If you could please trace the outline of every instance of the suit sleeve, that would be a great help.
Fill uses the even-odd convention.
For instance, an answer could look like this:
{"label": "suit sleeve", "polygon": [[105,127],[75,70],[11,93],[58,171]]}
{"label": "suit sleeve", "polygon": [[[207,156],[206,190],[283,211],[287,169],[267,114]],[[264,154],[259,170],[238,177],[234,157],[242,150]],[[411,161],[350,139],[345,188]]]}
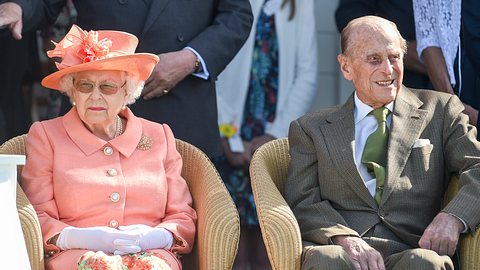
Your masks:
{"label": "suit sleeve", "polygon": [[180,253],[189,253],[193,246],[195,231],[195,223],[197,218],[195,210],[192,207],[192,198],[185,180],[181,177],[182,163],[182,159],[179,153],[176,149],[175,139],[171,130],[167,125],[163,125],[167,142],[167,153],[165,161],[165,172],[168,189],[168,195],[165,213],[165,217],[158,227],[162,227],[173,233],[175,239],[172,251]]}
{"label": "suit sleeve", "polygon": [[375,15],[377,10],[376,0],[340,0],[337,8],[335,14],[335,18],[338,31],[341,32],[346,25],[353,19],[367,15]]}
{"label": "suit sleeve", "polygon": [[253,20],[253,16],[250,4],[248,0],[219,0],[216,6],[215,16],[211,24],[192,40],[188,45],[200,54],[202,58],[205,62],[210,75],[210,80],[215,80],[220,73],[233,58],[240,49],[248,37],[250,32]]}
{"label": "suit sleeve", "polygon": [[53,169],[54,162],[53,149],[50,141],[44,129],[44,127],[40,122],[36,122],[32,126],[28,134],[27,145],[27,160],[22,172],[21,185],[37,213],[42,231],[44,247],[46,251],[53,250],[57,252],[59,251],[58,247],[47,243],[50,238],[61,232],[64,228],[70,226],[59,220],[59,215],[57,205],[54,196]]}
{"label": "suit sleeve", "polygon": [[462,23],[462,27],[465,50],[468,58],[472,64],[475,68],[474,69],[478,77],[480,77],[480,1],[476,0],[462,0],[462,18],[464,23]]}
{"label": "suit sleeve", "polygon": [[285,186],[285,198],[292,209],[298,221],[303,240],[321,244],[328,244],[330,238],[337,235],[345,235],[360,236],[357,232],[347,226],[346,222],[343,218],[331,205],[328,200],[323,200],[321,196],[321,191],[318,182],[318,164],[317,155],[314,143],[312,139],[302,128],[298,120],[291,122],[289,133],[290,154],[291,156],[287,180]]}
{"label": "suit sleeve", "polygon": [[451,173],[459,172],[460,182],[460,189],[458,193],[443,210],[444,211],[455,215],[465,221],[471,232],[474,233],[480,222],[480,211],[477,210],[480,203],[480,142],[476,140],[476,133],[474,127],[468,124],[468,116],[462,113],[463,107],[460,101],[456,96],[452,96],[446,106],[445,111],[445,117],[443,130],[444,144],[444,154],[448,171]]}
{"label": "suit sleeve", "polygon": [[22,32],[33,31],[47,26],[54,23],[56,19],[62,10],[66,3],[66,0],[8,0],[4,1],[0,0],[0,3],[7,2],[13,2],[18,4],[22,9],[23,24],[23,28]]}

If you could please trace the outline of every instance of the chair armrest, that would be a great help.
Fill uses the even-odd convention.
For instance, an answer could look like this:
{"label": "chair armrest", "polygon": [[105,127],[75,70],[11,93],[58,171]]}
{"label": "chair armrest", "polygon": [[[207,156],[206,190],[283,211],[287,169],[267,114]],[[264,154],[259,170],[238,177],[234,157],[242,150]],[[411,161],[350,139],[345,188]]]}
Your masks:
{"label": "chair armrest", "polygon": [[181,154],[183,161],[182,175],[186,181],[193,198],[193,205],[198,215],[197,224],[196,243],[194,247],[193,255],[196,261],[196,265],[195,269],[205,270],[209,269],[228,270],[232,269],[234,260],[237,252],[240,233],[240,223],[238,213],[234,204],[224,184],[214,166],[205,154],[195,147],[178,139],[176,142],[177,149]]}
{"label": "chair armrest", "polygon": [[[266,144],[257,150],[252,159],[250,166],[251,182],[263,239],[266,247],[269,259],[274,270],[278,270],[289,269],[293,270],[300,269],[301,264],[302,244],[300,231],[298,223],[293,213],[275,183],[283,183],[285,180],[273,179],[272,176],[276,178],[286,178],[286,172],[289,159],[284,156],[285,152],[279,148],[283,146],[276,140]],[[283,191],[283,184],[281,188]]]}
{"label": "chair armrest", "polygon": [[16,204],[23,233],[28,254],[32,270],[44,270],[44,253],[43,248],[42,235],[38,218],[36,212],[21,188],[17,183],[17,195]]}
{"label": "chair armrest", "polygon": [[461,269],[472,270],[480,270],[480,229],[476,229],[478,230],[473,234],[466,235],[462,235],[460,241],[459,245],[459,249],[460,261]]}
{"label": "chair armrest", "polygon": [[[459,255],[460,259],[460,268],[468,270],[480,270],[480,229],[476,229],[478,230],[473,234],[461,235],[460,240],[458,246]],[[444,205],[446,204],[455,196],[459,189],[459,178],[457,174],[454,174],[451,178],[449,185],[444,197]]]}

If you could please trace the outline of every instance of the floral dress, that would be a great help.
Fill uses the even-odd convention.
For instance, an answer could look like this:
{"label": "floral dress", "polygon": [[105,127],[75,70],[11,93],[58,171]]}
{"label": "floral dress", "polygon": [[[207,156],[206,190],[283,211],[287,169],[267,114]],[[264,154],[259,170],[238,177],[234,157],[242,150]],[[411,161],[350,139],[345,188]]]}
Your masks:
{"label": "floral dress", "polygon": [[145,252],[120,256],[121,255],[108,255],[100,251],[96,252],[90,251],[84,254],[78,261],[78,270],[149,270],[169,270],[173,268],[167,264],[163,257],[159,253]]}
{"label": "floral dress", "polygon": [[[249,88],[244,108],[242,124],[241,123],[240,134],[243,141],[250,141],[254,138],[265,134],[265,127],[268,122],[274,122],[277,102],[278,84],[278,45],[274,19],[274,15],[268,15],[262,10],[256,26],[256,31],[250,77]],[[248,170],[244,168],[231,166],[224,154],[214,160],[216,166],[237,207],[242,225],[258,225],[258,219],[256,213],[256,209],[253,198]]]}

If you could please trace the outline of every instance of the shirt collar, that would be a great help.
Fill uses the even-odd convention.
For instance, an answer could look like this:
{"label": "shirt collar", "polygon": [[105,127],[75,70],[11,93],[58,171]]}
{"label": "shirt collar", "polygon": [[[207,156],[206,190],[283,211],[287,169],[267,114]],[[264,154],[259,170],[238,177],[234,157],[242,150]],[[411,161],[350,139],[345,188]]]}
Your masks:
{"label": "shirt collar", "polygon": [[[356,124],[365,118],[373,109],[373,108],[366,104],[361,101],[358,97],[356,91],[354,94],[354,105],[355,103],[354,112],[354,118],[355,124]],[[394,107],[394,103],[393,101],[389,103],[385,106],[385,107],[389,109],[390,112],[393,112]]]}

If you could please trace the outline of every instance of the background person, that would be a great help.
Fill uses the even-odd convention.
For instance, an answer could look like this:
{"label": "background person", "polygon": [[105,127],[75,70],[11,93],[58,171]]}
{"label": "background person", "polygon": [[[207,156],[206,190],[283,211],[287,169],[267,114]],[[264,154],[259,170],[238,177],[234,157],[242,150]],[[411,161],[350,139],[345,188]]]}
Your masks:
{"label": "background person", "polygon": [[[132,107],[132,111],[137,115],[156,122],[168,124],[178,138],[186,141],[200,148],[210,157],[218,156],[221,152],[220,138],[218,130],[215,82],[220,73],[236,54],[247,38],[252,24],[253,17],[248,0],[161,1],[149,0],[141,1],[83,0],[73,2],[78,13],[76,24],[85,29],[108,29],[125,31],[139,37],[138,52],[158,53],[160,60],[145,85],[141,98]],[[41,1],[25,0],[12,2],[0,5],[0,14],[5,13],[10,15],[0,19],[0,26],[7,25],[12,31],[14,37],[21,38],[21,28],[31,29],[48,22],[52,23],[61,11],[67,0],[45,0]],[[69,110],[70,104],[64,101],[64,111]]]}
{"label": "background person", "polygon": [[289,123],[309,110],[317,91],[317,46],[313,0],[250,0],[255,15],[254,28],[245,44],[236,56],[219,77],[217,84],[217,92],[219,124],[223,133],[223,155],[215,160],[215,164],[236,204],[239,211],[242,227],[239,249],[234,269],[246,269],[250,263],[251,269],[266,269],[270,267],[260,230],[252,193],[248,168],[254,151],[263,144],[273,139],[287,136]]}

